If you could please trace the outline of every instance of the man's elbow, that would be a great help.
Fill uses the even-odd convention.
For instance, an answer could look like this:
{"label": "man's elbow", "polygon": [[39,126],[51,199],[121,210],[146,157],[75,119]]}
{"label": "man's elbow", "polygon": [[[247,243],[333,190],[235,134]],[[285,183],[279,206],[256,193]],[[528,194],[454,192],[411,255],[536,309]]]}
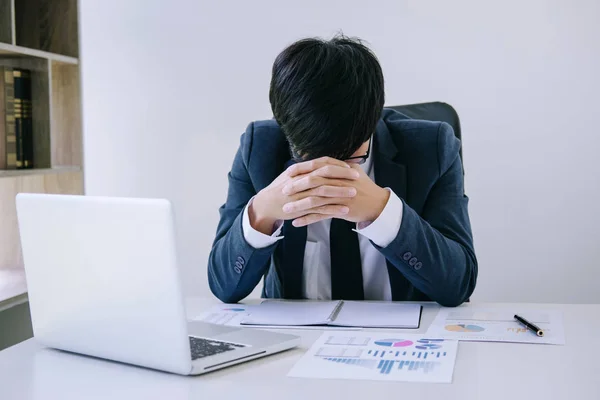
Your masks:
{"label": "man's elbow", "polygon": [[238,291],[230,285],[225,282],[223,278],[218,276],[215,270],[216,266],[212,264],[212,257],[210,258],[208,267],[207,271],[209,288],[213,295],[218,299],[224,303],[236,303],[243,299],[236,292]]}
{"label": "man's elbow", "polygon": [[229,289],[221,285],[214,279],[209,279],[209,287],[213,295],[222,302],[228,304],[233,304],[238,302],[243,299],[238,293],[234,290]]}
{"label": "man's elbow", "polygon": [[441,305],[445,307],[457,307],[468,301],[474,291],[476,285],[478,268],[477,261],[474,257],[467,257],[466,271],[463,275],[463,279],[451,286],[455,290],[446,290],[436,301]]}
{"label": "man's elbow", "polygon": [[437,301],[441,306],[446,307],[457,307],[463,304],[466,300],[461,298],[455,297],[456,298],[447,297],[449,298],[444,297],[446,298],[441,298]]}

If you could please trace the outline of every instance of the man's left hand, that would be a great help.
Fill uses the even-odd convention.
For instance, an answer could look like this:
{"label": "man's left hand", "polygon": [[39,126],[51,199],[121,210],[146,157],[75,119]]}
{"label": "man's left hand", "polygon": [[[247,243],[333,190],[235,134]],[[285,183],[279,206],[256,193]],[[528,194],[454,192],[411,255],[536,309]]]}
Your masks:
{"label": "man's left hand", "polygon": [[[351,164],[352,168],[359,172],[360,176],[357,180],[349,181],[346,185],[356,188],[357,195],[344,201],[344,204],[349,207],[349,212],[342,217],[338,217],[357,223],[374,221],[381,213],[385,207],[389,198],[389,191],[380,187],[372,181],[359,165],[355,164]],[[301,211],[308,211],[308,214],[293,221],[293,225],[297,227],[304,226],[317,222],[321,220],[331,218],[331,216],[315,213],[311,213],[305,202],[296,201],[285,204],[286,211],[293,213]],[[293,193],[299,193],[303,191],[313,189],[307,184],[305,188],[301,179],[293,185]]]}

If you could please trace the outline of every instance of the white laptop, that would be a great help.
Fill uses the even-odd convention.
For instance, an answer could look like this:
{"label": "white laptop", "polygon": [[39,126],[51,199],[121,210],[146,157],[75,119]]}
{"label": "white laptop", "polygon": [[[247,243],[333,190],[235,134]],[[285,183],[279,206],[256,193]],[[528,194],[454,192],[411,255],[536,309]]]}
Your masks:
{"label": "white laptop", "polygon": [[186,320],[186,316],[176,256],[176,242],[172,206],[167,200],[35,194],[20,193],[16,198],[17,211],[34,335],[35,339],[45,346],[62,350],[184,375],[197,375],[296,347],[300,343],[297,336],[253,329],[235,328]]}

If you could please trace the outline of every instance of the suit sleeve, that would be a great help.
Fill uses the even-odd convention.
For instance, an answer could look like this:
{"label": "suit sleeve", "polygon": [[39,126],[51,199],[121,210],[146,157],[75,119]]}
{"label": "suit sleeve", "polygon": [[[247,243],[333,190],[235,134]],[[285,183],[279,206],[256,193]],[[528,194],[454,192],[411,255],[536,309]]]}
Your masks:
{"label": "suit sleeve", "polygon": [[474,290],[478,272],[478,267],[473,245],[473,241],[468,211],[468,197],[464,194],[463,171],[459,154],[460,142],[454,135],[451,127],[447,124],[441,124],[438,133],[438,153],[439,177],[430,192],[421,216],[403,201],[403,210],[402,221],[396,237],[388,246],[379,249],[386,257],[414,286],[433,300],[444,306],[457,306],[468,300]]}
{"label": "suit sleeve", "polygon": [[209,256],[208,267],[208,276],[209,286],[213,294],[222,301],[226,303],[236,303],[250,294],[260,281],[270,262],[270,258],[276,246],[276,243],[260,249],[255,249],[246,241],[243,229],[243,211],[256,192],[248,173],[248,165],[251,152],[253,135],[253,124],[250,124],[241,138],[239,147],[234,159],[232,167],[228,175],[228,191],[226,201],[219,209],[220,217],[214,242]]}

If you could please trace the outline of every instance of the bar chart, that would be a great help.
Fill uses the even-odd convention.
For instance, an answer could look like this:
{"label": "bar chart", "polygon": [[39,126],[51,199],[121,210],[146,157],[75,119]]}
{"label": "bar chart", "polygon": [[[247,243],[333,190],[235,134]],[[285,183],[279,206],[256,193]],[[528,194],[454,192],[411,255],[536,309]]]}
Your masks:
{"label": "bar chart", "polygon": [[447,352],[443,351],[394,351],[368,350],[367,355],[372,357],[390,359],[402,358],[411,357],[424,360],[428,358],[431,359],[435,358],[439,359],[439,358],[447,356]]}
{"label": "bar chart", "polygon": [[364,359],[341,358],[337,357],[331,357],[329,358],[324,358],[325,360],[348,365],[354,365],[378,370],[380,374],[385,374],[389,375],[393,370],[394,368],[400,371],[404,370],[408,371],[421,372],[426,374],[432,372],[438,363],[431,361],[413,361],[403,360],[399,361],[393,360],[380,360],[378,363],[376,360]]}

